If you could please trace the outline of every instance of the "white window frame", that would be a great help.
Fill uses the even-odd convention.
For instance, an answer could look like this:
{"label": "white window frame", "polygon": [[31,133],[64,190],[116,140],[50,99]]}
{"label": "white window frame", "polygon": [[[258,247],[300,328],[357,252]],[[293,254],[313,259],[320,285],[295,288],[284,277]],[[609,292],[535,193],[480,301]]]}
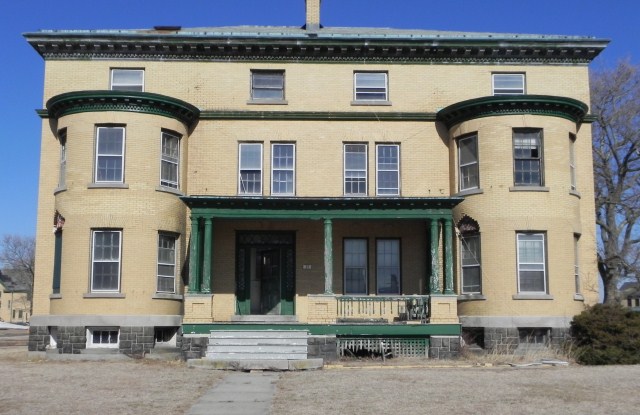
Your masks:
{"label": "white window frame", "polygon": [[[547,269],[546,246],[546,234],[541,232],[517,232],[517,247],[516,251],[517,257],[517,285],[518,293],[529,294],[539,294],[543,293],[546,294],[548,289],[547,282]],[[521,261],[520,254],[521,249],[520,246],[522,236],[535,236],[540,238],[538,242],[541,244],[542,256],[542,262],[526,262]],[[522,272],[532,271],[542,272],[543,286],[543,291],[523,291],[521,288],[521,284]]]}
{"label": "white window frame", "polygon": [[[524,95],[526,92],[526,73],[493,73],[492,76],[492,91],[494,96],[505,95]],[[509,78],[513,79],[520,78],[521,80],[521,87],[515,88],[505,88],[496,86],[496,78],[500,77]]]}
{"label": "white window frame", "polygon": [[[250,92],[252,101],[269,101],[284,102],[285,98],[285,70],[251,70],[251,87]],[[256,78],[261,75],[278,75],[281,79],[281,85],[277,86],[256,86]],[[257,91],[280,91],[279,97],[262,97],[258,96]]]}
{"label": "white window frame", "polygon": [[[271,150],[271,195],[287,196],[291,196],[295,195],[296,183],[295,171],[296,163],[296,145],[293,143],[272,143]],[[290,168],[286,167],[275,167],[276,147],[290,147],[292,152],[292,163]],[[291,172],[292,179],[292,187],[290,192],[281,192],[276,189],[276,184],[275,180],[277,172]]]}
{"label": "white window frame", "polygon": [[569,159],[570,181],[570,189],[575,192],[577,189],[577,178],[576,159],[575,148],[576,136],[573,134],[569,134]]}
{"label": "white window frame", "polygon": [[[482,294],[482,273],[481,250],[481,238],[479,232],[471,232],[469,233],[462,233],[460,236],[460,253],[461,275],[461,294]],[[465,270],[478,268],[478,274],[479,278],[477,290],[469,290],[465,288],[469,286],[465,282]],[[471,254],[475,260],[475,264],[465,264],[465,251]],[[476,240],[477,252],[473,252],[469,247],[469,240],[474,239]]]}
{"label": "white window frame", "polygon": [[574,250],[574,270],[575,290],[575,294],[581,295],[580,267],[579,262],[580,258],[579,251],[580,242],[579,244],[580,234],[573,234]]}
{"label": "white window frame", "polygon": [[67,153],[67,133],[66,128],[59,131],[58,135],[60,146],[60,156],[59,173],[58,188],[62,188],[66,186],[66,175]]}
{"label": "white window frame", "polygon": [[[398,238],[378,238],[376,241],[376,293],[379,295],[401,295],[402,291],[402,263],[401,240]],[[396,290],[392,291],[393,285],[392,281],[390,290],[383,290],[381,284],[383,283],[381,276],[389,270],[396,270],[397,272]],[[386,265],[381,265],[382,261],[381,255],[392,255],[392,261],[396,261],[398,264]],[[383,251],[385,248],[383,244],[392,242],[394,251],[390,252]]]}
{"label": "white window frame", "polygon": [[[345,196],[366,196],[368,193],[368,146],[366,143],[343,143],[343,190]],[[347,155],[353,153],[361,153],[362,151],[355,152],[346,150],[351,146],[364,147],[364,168],[347,168]],[[347,183],[349,178],[350,188],[352,183],[361,183],[361,177],[348,177],[349,175],[358,173],[359,172],[364,174],[364,192],[347,192]]]}
{"label": "white window frame", "polygon": [[[125,159],[126,137],[126,130],[124,126],[96,126],[96,139],[95,162],[95,166],[94,179],[95,183],[123,183],[125,174]],[[108,153],[100,154],[100,141],[101,131],[110,130],[110,129],[122,131],[122,143],[120,151],[120,154],[110,154]],[[99,180],[100,160],[102,157],[107,158],[114,157],[119,157],[121,161],[120,177],[116,180]]]}
{"label": "white window frame", "polygon": [[[542,129],[536,128],[519,128],[517,129],[513,129],[513,150],[514,186],[519,187],[524,187],[533,186],[535,187],[544,185],[544,157],[543,136]],[[530,169],[528,170],[523,169],[519,170],[517,166],[519,161],[532,161],[537,162],[538,168],[538,182],[519,180],[517,180],[518,174],[530,173],[534,171]],[[528,146],[530,149],[533,145],[525,143],[516,143],[516,139],[537,140],[537,156],[530,154],[527,156],[517,156],[517,149],[525,150]],[[526,137],[516,137],[517,134],[526,134]]]}
{"label": "white window frame", "polygon": [[[263,143],[239,143],[238,160],[238,195],[262,195],[263,179]],[[243,168],[243,148],[248,147],[252,147],[255,146],[259,146],[260,150],[260,163],[259,168]],[[250,192],[243,188],[244,186],[244,182],[241,174],[246,171],[258,171],[259,179],[258,190]]]}
{"label": "white window frame", "polygon": [[[379,196],[396,196],[400,195],[400,146],[397,144],[376,144],[376,167],[377,171],[376,178],[376,194]],[[392,163],[381,163],[380,158],[380,150],[387,147],[396,149],[396,159],[395,168],[383,167],[382,164],[388,165]],[[381,178],[380,180],[381,173],[395,173],[395,177],[397,185],[395,188],[390,187],[388,188],[381,188]]]}
{"label": "white window frame", "polygon": [[[368,295],[369,290],[368,261],[368,239],[364,238],[345,238],[343,241],[343,272],[344,294],[347,295]],[[365,290],[363,292],[349,291],[348,292],[347,275],[350,269],[361,270],[363,274]],[[350,242],[358,242],[361,246],[359,247],[364,247],[364,253],[360,252],[354,252],[353,255],[360,255],[364,254],[364,263],[360,263],[356,265],[350,266],[347,265],[348,261],[347,256],[352,254],[347,251],[347,244]]]}
{"label": "white window frame", "polygon": [[[380,71],[359,71],[354,73],[354,77],[353,100],[357,102],[362,101],[379,101],[384,102],[389,101],[388,72]],[[378,86],[367,86],[361,84],[365,82],[364,78],[372,75],[381,75],[384,79],[384,87]],[[378,97],[381,93],[385,97]]]}
{"label": "white window frame", "polygon": [[[174,294],[176,291],[176,274],[178,262],[177,249],[178,237],[174,234],[166,232],[159,232],[157,242],[157,267],[156,265],[157,275],[156,292],[163,293]],[[161,259],[161,249],[165,249],[172,250],[173,261],[163,262]],[[161,280],[169,280],[169,279],[173,281],[171,290],[161,289],[160,284]],[[162,238],[168,238],[173,242],[173,247],[168,247],[161,246]],[[173,267],[173,271],[172,275],[161,274],[161,267]]]}
{"label": "white window frame", "polygon": [[[109,292],[120,292],[121,278],[122,240],[122,231],[114,229],[92,229],[91,266],[91,279],[90,284],[92,293]],[[117,288],[99,289],[94,288],[95,266],[98,263],[117,263]],[[119,235],[118,240],[118,256],[116,260],[110,259],[96,259],[96,235],[101,234],[102,233],[116,233]]]}
{"label": "white window frame", "polygon": [[[476,133],[458,138],[457,142],[458,144],[458,175],[459,191],[479,189],[480,180],[479,179],[479,158],[478,137]],[[467,141],[471,141],[475,142],[475,154],[473,154],[475,160],[465,163],[462,162],[462,144]],[[473,184],[469,180],[465,180],[473,176],[470,174],[475,172],[476,182],[477,183]],[[471,173],[465,173],[469,170]],[[468,184],[464,183],[468,182]]]}
{"label": "white window frame", "polygon": [[[118,327],[88,327],[86,330],[86,340],[87,338],[86,347],[89,348],[119,348],[119,343],[120,331]],[[94,335],[100,333],[102,339],[102,334],[105,333],[107,337],[108,342],[103,343],[101,342],[95,342]],[[115,331],[115,342],[111,342]]]}
{"label": "white window frame", "polygon": [[[144,69],[118,68],[112,68],[110,75],[110,90],[128,91],[139,92],[144,92]],[[125,82],[121,83],[117,82],[118,81],[114,82],[115,74],[120,73],[129,72],[133,73],[134,72],[139,73],[141,78],[140,82],[130,83]]]}
{"label": "white window frame", "polygon": [[[161,146],[160,179],[160,186],[175,189],[179,189],[180,177],[180,157],[181,135],[167,131],[161,131],[161,138],[160,142]],[[175,139],[177,143],[177,157],[173,157],[172,155],[165,153],[165,141],[169,139]],[[175,181],[170,177],[163,177],[164,170],[162,166],[171,165],[175,166],[176,174]]]}

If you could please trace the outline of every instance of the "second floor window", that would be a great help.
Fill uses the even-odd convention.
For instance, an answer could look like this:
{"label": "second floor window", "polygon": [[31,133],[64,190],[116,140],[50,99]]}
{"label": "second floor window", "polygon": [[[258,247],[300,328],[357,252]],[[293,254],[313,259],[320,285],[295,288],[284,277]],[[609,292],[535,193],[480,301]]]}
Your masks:
{"label": "second floor window", "polygon": [[177,189],[179,188],[179,175],[180,145],[180,138],[178,135],[167,132],[162,132],[161,143],[161,172],[160,185],[166,187]]}
{"label": "second floor window", "polygon": [[66,183],[66,172],[67,150],[67,133],[65,128],[59,132],[58,136],[60,145],[60,157],[59,174],[58,187],[63,188]]}
{"label": "second floor window", "polygon": [[138,69],[111,69],[111,76],[110,89],[112,90],[133,91],[144,92],[144,70]]}
{"label": "second floor window", "polygon": [[503,73],[501,74],[493,74],[492,78],[493,88],[493,95],[520,95],[525,94],[525,74]]}
{"label": "second floor window", "polygon": [[570,180],[570,188],[573,192],[577,190],[576,167],[576,161],[575,148],[576,136],[573,134],[569,134],[569,158]]}
{"label": "second floor window", "polygon": [[376,146],[377,158],[377,195],[400,195],[399,188],[400,185],[399,180],[399,145],[383,145],[381,144]]}
{"label": "second floor window", "polygon": [[350,195],[363,196],[367,194],[367,144],[344,144],[344,195]]}
{"label": "second floor window", "polygon": [[459,189],[460,191],[472,189],[477,189],[479,186],[479,173],[477,135],[473,135],[461,138],[458,141],[459,176]]}
{"label": "second floor window", "polygon": [[387,72],[354,72],[354,101],[388,101],[388,91]]}
{"label": "second floor window", "polygon": [[262,143],[241,143],[239,147],[239,182],[238,193],[242,195],[257,195],[262,194]]}
{"label": "second floor window", "polygon": [[295,191],[295,144],[272,144],[272,186],[271,193],[274,195],[294,195]]}
{"label": "second floor window", "polygon": [[95,182],[123,182],[124,174],[125,127],[97,127],[96,159],[95,166]]}
{"label": "second floor window", "polygon": [[538,129],[515,129],[513,133],[514,159],[514,186],[543,186],[542,163],[543,159],[542,154],[542,131]]}
{"label": "second floor window", "polygon": [[251,71],[251,99],[257,101],[261,100],[280,101],[285,100],[284,89],[284,71]]}

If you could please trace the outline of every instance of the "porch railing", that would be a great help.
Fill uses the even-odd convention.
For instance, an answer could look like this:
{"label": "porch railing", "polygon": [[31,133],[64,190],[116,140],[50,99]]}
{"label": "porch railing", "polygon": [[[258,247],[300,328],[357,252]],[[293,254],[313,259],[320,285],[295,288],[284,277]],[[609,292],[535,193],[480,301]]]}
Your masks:
{"label": "porch railing", "polygon": [[362,296],[345,295],[336,297],[337,303],[337,314],[338,320],[360,319],[381,320],[386,320],[387,322],[400,321],[417,321],[426,322],[429,315],[429,296],[423,295],[383,296]]}

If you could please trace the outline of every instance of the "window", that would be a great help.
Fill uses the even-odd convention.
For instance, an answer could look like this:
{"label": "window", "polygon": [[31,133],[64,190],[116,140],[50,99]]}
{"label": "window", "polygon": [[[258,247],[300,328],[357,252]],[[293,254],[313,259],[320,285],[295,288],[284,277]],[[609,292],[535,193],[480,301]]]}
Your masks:
{"label": "window", "polygon": [[88,328],[87,331],[87,347],[92,348],[117,348],[119,339],[119,330],[116,328]]}
{"label": "window", "polygon": [[367,239],[344,239],[344,294],[367,294],[368,290],[367,265]]}
{"label": "window", "polygon": [[549,337],[549,333],[550,329],[546,328],[518,328],[519,336],[519,342],[525,344],[535,344],[544,345],[548,344]]}
{"label": "window", "polygon": [[542,233],[517,233],[517,256],[518,278],[518,292],[525,293],[546,293],[546,271],[545,248],[545,235]]}
{"label": "window", "polygon": [[238,194],[252,195],[250,194],[258,195],[262,194],[262,144],[258,143],[243,143],[239,145],[239,181]]}
{"label": "window", "polygon": [[569,134],[569,159],[570,181],[570,187],[571,191],[576,191],[577,187],[576,174],[576,167],[575,146],[576,136],[573,134]]}
{"label": "window", "polygon": [[176,347],[176,337],[178,329],[175,327],[154,327],[154,333],[155,343],[154,347]]}
{"label": "window", "polygon": [[377,294],[400,294],[401,288],[400,255],[400,240],[396,239],[378,239],[376,242],[376,260],[377,290]]}
{"label": "window", "polygon": [[478,153],[477,135],[473,135],[461,138],[458,141],[459,176],[459,189],[460,191],[479,188],[479,176]]}
{"label": "window", "polygon": [[92,269],[91,288],[92,292],[118,292],[120,279],[121,235],[122,231],[102,230],[95,230],[93,234]]}
{"label": "window", "polygon": [[60,145],[60,155],[59,174],[58,187],[61,188],[65,187],[66,183],[66,170],[67,148],[67,143],[66,145],[67,137],[67,132],[65,128],[59,131],[58,137]]}
{"label": "window", "polygon": [[354,72],[354,101],[388,101],[387,78],[387,72]]}
{"label": "window", "polygon": [[480,244],[480,234],[466,233],[468,234],[462,234],[460,239],[461,243],[461,256],[462,278],[462,294],[481,294],[481,267]]}
{"label": "window", "polygon": [[503,73],[501,74],[493,74],[492,78],[493,82],[493,95],[521,95],[525,93],[525,74],[509,74]]}
{"label": "window", "polygon": [[158,252],[157,275],[157,292],[170,293],[175,293],[176,256],[176,237],[172,235],[160,233],[158,237]]}
{"label": "window", "polygon": [[280,101],[284,100],[284,71],[251,71],[251,100],[261,100]]}
{"label": "window", "polygon": [[581,292],[580,274],[579,263],[579,241],[580,235],[574,234],[573,240],[574,244],[574,269],[575,291],[576,294],[580,294]]}
{"label": "window", "polygon": [[367,195],[367,144],[344,144],[344,195]]}
{"label": "window", "polygon": [[111,90],[136,91],[142,92],[144,89],[144,70],[138,69],[111,69]]}
{"label": "window", "polygon": [[97,127],[96,163],[95,182],[123,182],[125,138],[125,127]]}
{"label": "window", "polygon": [[515,186],[542,186],[542,134],[540,129],[519,129],[513,131],[514,151],[514,182]]}
{"label": "window", "polygon": [[271,193],[274,195],[294,195],[295,191],[295,144],[272,144],[272,184]]}
{"label": "window", "polygon": [[57,229],[54,234],[55,238],[54,251],[54,266],[53,270],[52,293],[55,294],[60,294],[61,272],[62,250],[63,233],[62,229]]}
{"label": "window", "polygon": [[179,187],[179,172],[180,150],[180,138],[178,135],[167,132],[162,132],[161,139],[161,172],[160,185],[163,186],[178,189]]}
{"label": "window", "polygon": [[377,195],[399,195],[399,145],[383,145],[381,144],[376,146],[377,158]]}

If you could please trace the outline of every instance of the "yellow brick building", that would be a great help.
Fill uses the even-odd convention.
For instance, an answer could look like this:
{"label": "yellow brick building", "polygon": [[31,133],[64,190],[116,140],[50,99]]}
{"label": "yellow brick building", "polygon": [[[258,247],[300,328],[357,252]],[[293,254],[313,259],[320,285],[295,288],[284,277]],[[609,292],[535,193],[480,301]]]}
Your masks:
{"label": "yellow brick building", "polygon": [[61,353],[83,353],[92,348],[114,348],[123,353],[144,354],[161,347],[180,348],[188,357],[201,354],[199,337],[210,330],[253,328],[302,328],[342,349],[364,338],[372,344],[392,339],[395,348],[412,341],[435,358],[457,354],[461,335],[492,350],[512,350],[521,343],[561,341],[572,317],[597,300],[597,288],[588,65],[605,47],[608,41],[580,36],[525,35],[321,27],[318,0],[308,0],[304,27],[157,27],[147,30],[42,31],[24,35],[45,62],[36,270],[30,351],[55,348]]}

